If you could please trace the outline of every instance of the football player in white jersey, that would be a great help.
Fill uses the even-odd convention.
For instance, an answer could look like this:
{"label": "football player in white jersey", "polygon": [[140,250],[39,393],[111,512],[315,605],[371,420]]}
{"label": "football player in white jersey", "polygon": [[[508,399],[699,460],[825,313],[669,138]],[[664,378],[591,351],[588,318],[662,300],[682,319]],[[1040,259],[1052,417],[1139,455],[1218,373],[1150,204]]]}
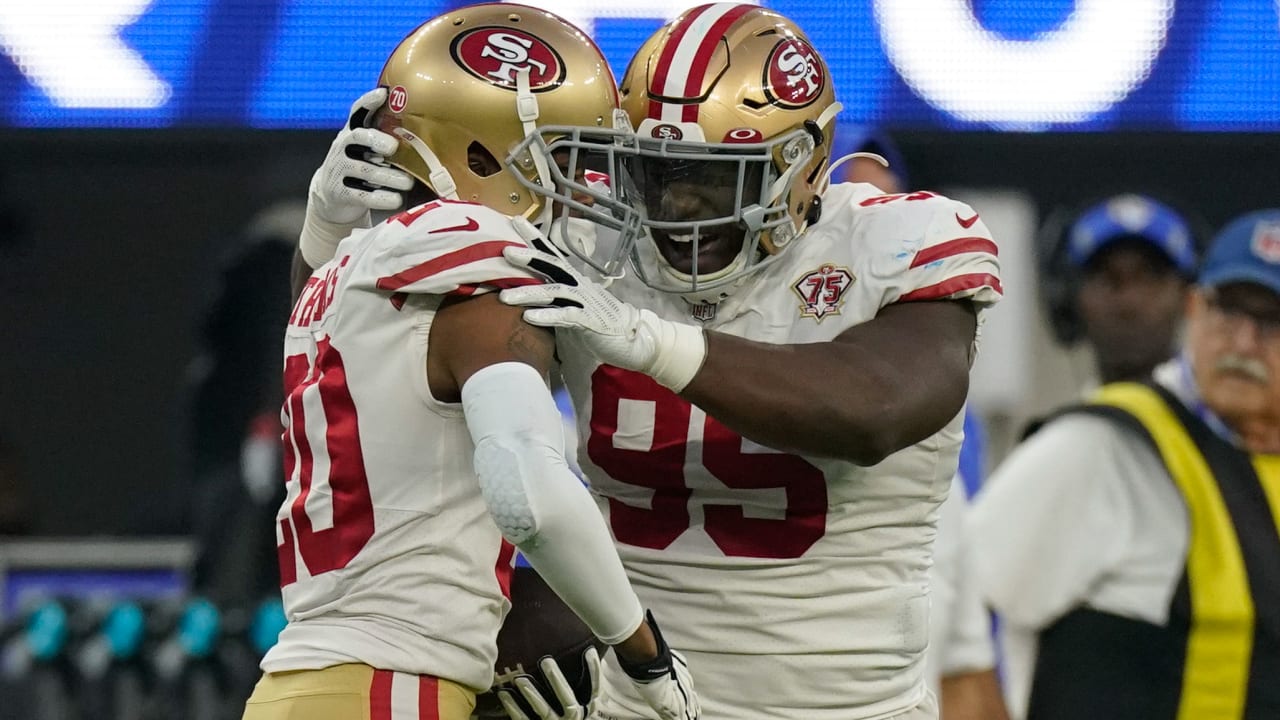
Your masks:
{"label": "football player in white jersey", "polygon": [[[330,162],[317,174],[300,249],[311,273],[290,318],[285,338],[283,419],[287,497],[277,517],[282,592],[289,623],[262,662],[264,675],[246,706],[245,719],[465,719],[493,679],[497,633],[507,608],[513,544],[622,662],[654,713],[669,720],[694,720],[700,713],[683,662],[666,644],[630,586],[605,526],[584,488],[565,465],[561,421],[545,381],[554,351],[554,334],[523,322],[520,309],[499,303],[495,290],[541,282],[537,276],[502,259],[503,248],[545,243],[529,220],[548,214],[551,205],[516,181],[550,180],[542,155],[511,171],[495,160],[527,136],[557,132],[549,126],[612,123],[618,100],[612,76],[598,49],[577,29],[538,9],[503,4],[462,8],[429,21],[406,38],[387,60],[377,90],[357,102],[349,124],[330,149],[352,163]],[[415,183],[436,198],[341,239],[376,205]],[[548,671],[556,710],[535,695],[532,710],[545,718],[583,719],[594,701],[577,699],[553,669]],[[378,176],[365,185],[343,175],[351,170]],[[366,196],[346,205],[338,186]]]}
{"label": "football player in white jersey", "polygon": [[[554,282],[502,290],[502,301],[527,307],[526,320],[557,329],[558,354],[579,422],[581,461],[641,601],[663,612],[666,633],[690,660],[708,718],[739,720],[767,717],[830,720],[937,717],[936,705],[924,682],[929,569],[939,507],[956,472],[964,403],[982,312],[1002,296],[996,245],[972,208],[930,192],[885,195],[866,184],[828,184],[831,136],[839,109],[825,62],[797,26],[774,11],[727,2],[689,9],[646,42],[631,62],[620,89],[636,135],[613,140],[618,162],[611,193],[580,209],[623,232],[615,258],[579,257],[610,279],[606,287],[564,260],[522,248],[504,250],[505,256]],[[607,663],[601,717],[631,720],[653,716],[612,663]],[[574,138],[562,138],[549,151],[576,147]]]}
{"label": "football player in white jersey", "polygon": [[[981,437],[979,421],[971,409],[966,413],[959,471],[939,512],[930,589],[930,636],[926,659],[926,681],[938,698],[940,714],[946,720],[1009,720],[996,670],[996,650],[990,615],[972,575],[973,551],[962,527],[971,509],[967,488],[976,488],[981,480]],[[907,191],[904,160],[890,136],[876,128],[851,124],[839,126],[837,154],[864,153],[842,164],[832,176],[843,181],[871,183],[887,194]],[[966,452],[979,461],[966,468]],[[890,162],[887,166],[880,163],[881,158]]]}

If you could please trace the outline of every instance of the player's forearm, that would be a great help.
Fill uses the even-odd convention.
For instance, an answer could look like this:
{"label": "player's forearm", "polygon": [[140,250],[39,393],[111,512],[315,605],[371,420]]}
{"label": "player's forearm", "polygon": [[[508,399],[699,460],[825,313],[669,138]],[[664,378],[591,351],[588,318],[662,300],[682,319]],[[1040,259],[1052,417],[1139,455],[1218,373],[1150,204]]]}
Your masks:
{"label": "player's forearm", "polygon": [[789,345],[766,344],[708,331],[708,351],[703,367],[681,394],[738,433],[762,445],[794,453],[840,458],[866,466],[935,433],[961,409],[967,386],[950,387],[939,378],[918,378],[860,343],[833,342]]}
{"label": "player's forearm", "polygon": [[771,345],[709,331],[707,335],[708,351],[702,368],[681,395],[741,435],[768,447],[789,452],[847,459],[860,464],[872,464],[886,455],[891,440],[873,418],[887,414],[888,408],[880,396],[883,384],[875,382],[870,373],[851,371],[826,344],[798,345]]}
{"label": "player's forearm", "polygon": [[545,513],[540,520],[537,534],[519,543],[519,549],[548,584],[603,642],[613,645],[622,643],[633,656],[652,657],[652,637],[639,633],[643,616],[640,603],[629,583],[601,515],[587,491],[566,467],[555,492],[544,500],[557,501],[557,507]]}
{"label": "player's forearm", "polygon": [[571,473],[565,460],[561,418],[541,377],[529,364],[505,362],[485,367],[468,378],[461,392],[466,421],[475,445],[474,465],[485,502],[503,536],[518,547],[547,583],[604,643],[617,644],[631,637],[643,621],[641,605],[627,579],[604,520],[583,484]]}
{"label": "player's forearm", "polygon": [[866,466],[936,433],[958,414],[964,403],[976,325],[976,310],[966,300],[897,304],[884,307],[876,317],[846,330],[831,342],[774,346],[713,332],[706,333],[707,351],[702,367],[680,394],[747,438],[778,450],[846,459]]}

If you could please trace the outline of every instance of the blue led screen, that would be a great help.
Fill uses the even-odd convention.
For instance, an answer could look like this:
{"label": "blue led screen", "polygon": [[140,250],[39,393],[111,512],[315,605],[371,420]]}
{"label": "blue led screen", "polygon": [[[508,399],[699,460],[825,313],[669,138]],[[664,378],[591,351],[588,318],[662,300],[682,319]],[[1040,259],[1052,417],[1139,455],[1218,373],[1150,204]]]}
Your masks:
{"label": "blue led screen", "polygon": [[[842,2],[780,1],[764,3],[796,20],[828,61],[847,121],[904,129],[1087,131],[1134,129],[1205,131],[1280,131],[1280,0],[846,0]],[[43,0],[0,8],[0,125],[19,127],[201,127],[332,128],[342,121],[351,102],[375,82],[383,60],[399,39],[428,17],[463,3],[372,0]],[[619,75],[636,47],[661,23],[694,3],[659,0],[534,2],[568,17],[593,35]]]}

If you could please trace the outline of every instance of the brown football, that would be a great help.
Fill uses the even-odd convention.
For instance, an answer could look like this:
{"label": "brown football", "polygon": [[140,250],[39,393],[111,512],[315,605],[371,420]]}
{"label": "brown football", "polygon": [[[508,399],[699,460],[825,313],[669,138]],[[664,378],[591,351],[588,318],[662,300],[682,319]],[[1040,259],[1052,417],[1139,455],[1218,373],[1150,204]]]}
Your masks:
{"label": "brown football", "polygon": [[[592,644],[603,654],[605,646],[595,638],[587,627],[531,567],[516,566],[511,585],[512,607],[498,636],[498,658],[495,668],[495,688],[477,696],[475,718],[507,718],[493,690],[510,682],[519,674],[526,673],[530,675],[552,707],[559,710],[557,702],[546,686],[538,669],[538,661],[545,656],[554,657],[581,701],[587,701],[591,685],[581,656]],[[531,717],[538,717],[527,707],[525,712]]]}

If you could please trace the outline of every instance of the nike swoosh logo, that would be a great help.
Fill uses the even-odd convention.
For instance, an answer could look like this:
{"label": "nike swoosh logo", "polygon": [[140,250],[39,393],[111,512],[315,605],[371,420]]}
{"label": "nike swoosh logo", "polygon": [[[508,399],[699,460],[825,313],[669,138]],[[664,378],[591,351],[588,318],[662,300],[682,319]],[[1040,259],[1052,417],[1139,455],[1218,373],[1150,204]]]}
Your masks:
{"label": "nike swoosh logo", "polygon": [[476,220],[468,216],[466,223],[458,225],[431,230],[428,234],[438,234],[450,232],[473,232],[479,230],[479,225]]}
{"label": "nike swoosh logo", "polygon": [[975,213],[974,215],[968,218],[961,218],[958,213],[954,216],[961,227],[967,229],[971,227],[978,219],[979,215]]}

